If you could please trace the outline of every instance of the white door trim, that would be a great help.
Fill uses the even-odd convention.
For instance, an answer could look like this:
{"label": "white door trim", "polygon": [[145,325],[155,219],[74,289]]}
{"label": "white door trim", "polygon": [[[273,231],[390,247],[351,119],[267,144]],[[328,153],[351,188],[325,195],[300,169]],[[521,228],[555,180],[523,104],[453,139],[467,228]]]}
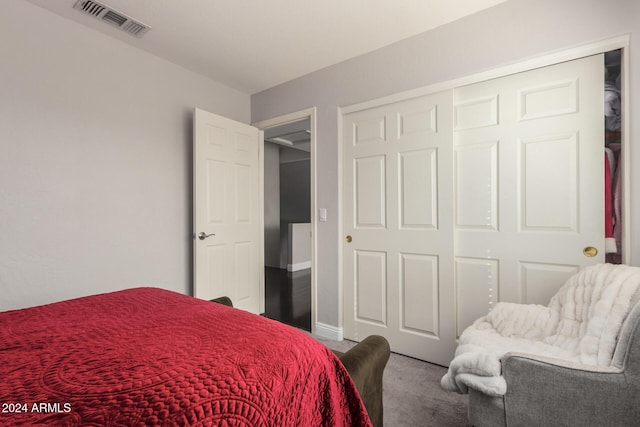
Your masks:
{"label": "white door trim", "polygon": [[343,236],[343,209],[342,198],[343,176],[342,172],[343,162],[343,143],[342,130],[343,116],[350,113],[438,92],[509,75],[605,52],[622,49],[622,86],[623,108],[622,125],[623,207],[622,211],[623,225],[622,235],[623,255],[622,263],[629,263],[631,259],[630,225],[629,227],[631,198],[630,191],[630,114],[629,89],[630,75],[629,54],[630,34],[619,36],[572,47],[516,62],[512,64],[497,67],[493,69],[438,83],[355,104],[344,106],[339,106],[337,110],[338,166],[338,227],[340,239],[338,243],[339,259],[338,274],[339,314],[338,325],[341,329],[344,324],[344,297],[342,240]]}
{"label": "white door trim", "polygon": [[627,36],[625,45],[620,47],[622,50],[621,67],[622,75],[621,90],[623,106],[622,109],[622,144],[621,148],[622,168],[622,176],[623,180],[622,185],[622,221],[623,225],[622,234],[622,241],[623,251],[622,262],[626,264],[631,264],[631,228],[629,222],[632,217],[631,214],[630,167],[630,124],[631,120],[630,107],[630,74],[629,41],[629,36]]}
{"label": "white door trim", "polygon": [[[310,119],[310,147],[311,159],[310,163],[311,183],[310,205],[312,238],[311,261],[311,333],[315,333],[318,328],[317,319],[317,274],[318,270],[317,265],[317,212],[316,208],[317,204],[317,177],[316,172],[317,168],[316,127],[316,108],[313,107],[280,116],[252,123],[252,125],[263,131],[270,128],[305,119]],[[262,229],[264,229],[264,145],[263,143],[261,148],[260,181],[260,189]],[[264,286],[264,271],[262,274],[262,283]],[[264,243],[262,249],[264,254]],[[264,255],[262,260],[264,266]]]}

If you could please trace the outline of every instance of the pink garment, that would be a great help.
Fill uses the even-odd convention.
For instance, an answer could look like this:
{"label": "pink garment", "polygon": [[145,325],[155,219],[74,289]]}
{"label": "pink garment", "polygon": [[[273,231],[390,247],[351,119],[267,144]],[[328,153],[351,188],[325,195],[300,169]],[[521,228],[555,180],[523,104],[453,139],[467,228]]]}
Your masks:
{"label": "pink garment", "polygon": [[617,253],[617,248],[616,241],[614,237],[614,223],[613,210],[612,187],[612,178],[611,169],[612,165],[610,163],[609,156],[605,153],[604,161],[605,177],[605,189],[604,193],[605,197],[604,203],[605,209],[605,253]]}

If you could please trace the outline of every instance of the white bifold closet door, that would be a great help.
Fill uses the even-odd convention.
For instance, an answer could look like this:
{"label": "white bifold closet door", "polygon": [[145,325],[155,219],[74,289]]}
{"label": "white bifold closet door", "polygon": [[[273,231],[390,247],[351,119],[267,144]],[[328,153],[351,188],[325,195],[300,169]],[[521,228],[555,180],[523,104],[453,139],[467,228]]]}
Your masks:
{"label": "white bifold closet door", "polygon": [[452,92],[448,91],[345,115],[343,119],[344,210],[343,225],[345,236],[343,265],[345,313],[344,332],[346,338],[358,341],[372,334],[384,335],[394,351],[445,365],[455,348],[455,328],[453,276],[452,179]]}
{"label": "white bifold closet door", "polygon": [[477,318],[485,314],[499,301],[547,305],[560,286],[581,267],[604,261],[604,182],[603,55],[597,55],[454,89],[455,233],[455,259],[457,330],[458,335]]}
{"label": "white bifold closet door", "polygon": [[343,116],[343,224],[344,336],[357,342],[371,334],[381,334],[389,340],[393,351],[446,366],[453,357],[457,335],[475,319],[487,313],[497,301],[546,304],[565,280],[582,266],[604,261],[603,57],[599,55],[470,85],[439,93],[349,113]]}

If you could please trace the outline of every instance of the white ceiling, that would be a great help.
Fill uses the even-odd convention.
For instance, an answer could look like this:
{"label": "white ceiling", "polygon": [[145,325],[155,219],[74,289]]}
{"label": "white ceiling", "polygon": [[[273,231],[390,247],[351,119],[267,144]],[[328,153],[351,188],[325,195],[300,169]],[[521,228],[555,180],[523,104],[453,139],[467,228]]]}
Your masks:
{"label": "white ceiling", "polygon": [[377,49],[495,5],[507,0],[134,0],[97,0],[153,28],[141,40],[72,8],[77,0],[26,0],[82,24],[244,92],[252,94],[317,70]]}

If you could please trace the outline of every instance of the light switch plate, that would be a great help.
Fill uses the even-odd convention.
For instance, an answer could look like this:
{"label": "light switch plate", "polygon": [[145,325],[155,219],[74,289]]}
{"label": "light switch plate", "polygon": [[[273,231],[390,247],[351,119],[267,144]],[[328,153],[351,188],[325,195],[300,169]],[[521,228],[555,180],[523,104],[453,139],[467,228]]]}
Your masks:
{"label": "light switch plate", "polygon": [[320,208],[319,211],[319,221],[322,222],[326,222],[327,220],[327,209],[325,208]]}

